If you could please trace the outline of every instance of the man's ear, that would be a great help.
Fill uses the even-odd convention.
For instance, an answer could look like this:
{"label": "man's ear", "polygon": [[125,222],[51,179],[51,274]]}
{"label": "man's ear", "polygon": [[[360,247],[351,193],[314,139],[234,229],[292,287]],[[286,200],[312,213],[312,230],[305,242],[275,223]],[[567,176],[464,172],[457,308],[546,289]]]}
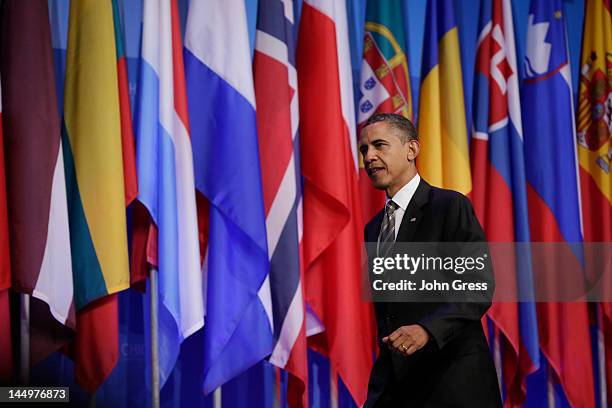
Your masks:
{"label": "man's ear", "polygon": [[420,151],[420,145],[418,141],[419,140],[411,139],[406,143],[407,147],[407,159],[410,161],[415,161]]}

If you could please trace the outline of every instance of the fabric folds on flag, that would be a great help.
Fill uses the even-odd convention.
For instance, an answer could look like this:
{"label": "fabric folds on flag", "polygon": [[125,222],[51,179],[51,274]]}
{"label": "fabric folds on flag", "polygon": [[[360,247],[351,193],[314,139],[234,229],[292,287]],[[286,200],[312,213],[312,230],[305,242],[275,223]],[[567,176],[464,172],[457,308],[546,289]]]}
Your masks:
{"label": "fabric folds on flag", "polygon": [[270,355],[274,348],[272,302],[271,302],[266,220],[261,179],[253,82],[245,6],[242,0],[216,1],[193,0],[190,5],[185,38],[185,62],[193,140],[196,187],[209,203],[209,224],[207,253],[205,257],[206,314],[204,330],[204,392],[208,393],[243,371]]}
{"label": "fabric folds on flag", "polygon": [[[523,136],[512,12],[510,0],[495,0],[481,3],[474,95],[474,130],[471,141],[472,199],[475,211],[490,242],[526,242],[530,240],[528,219],[523,148]],[[522,406],[526,393],[525,377],[539,367],[539,351],[535,307],[533,303],[494,302],[488,314],[501,335],[497,344],[501,345],[503,392],[506,407]],[[517,247],[511,270],[516,271],[516,276],[496,276],[496,284],[509,290],[511,288],[524,299],[533,295],[533,284],[529,253],[522,247]]]}
{"label": "fabric folds on flag", "polygon": [[159,282],[158,297],[160,385],[164,385],[176,362],[182,341],[202,327],[204,320],[204,304],[202,286],[192,151],[189,128],[182,48],[177,4],[175,0],[148,0],[144,2],[139,92],[136,122],[139,193],[138,199],[147,209],[156,228],[149,234],[148,251],[154,255],[151,261],[158,269]]}
{"label": "fabric folds on flag", "polygon": [[[379,1],[371,0],[366,3],[366,21],[365,26],[363,59],[361,64],[360,99],[358,106],[358,139],[361,128],[367,119],[376,113],[399,113],[413,121],[413,110],[408,61],[406,56],[405,33],[401,1],[397,0]],[[361,194],[364,220],[368,221],[385,206],[385,195],[384,191],[374,189],[363,167],[363,159],[360,155],[359,183]]]}
{"label": "fabric folds on flag", "polygon": [[324,332],[309,339],[309,344],[329,357],[331,368],[339,374],[357,405],[363,404],[366,398],[367,384],[372,363],[374,330],[371,306],[361,299],[361,244],[363,229],[359,196],[357,155],[347,21],[345,5],[341,0],[329,1],[309,0],[303,2],[298,42],[297,58],[300,111],[300,134],[302,169],[304,180],[304,237],[303,241],[306,299],[309,307],[324,327]]}
{"label": "fabric folds on flag", "polygon": [[429,0],[427,4],[425,27],[419,108],[418,132],[420,136],[421,151],[417,163],[420,175],[434,186],[455,190],[467,195],[471,192],[471,181],[461,64],[458,33],[452,0]]}
{"label": "fabric folds on flag", "polygon": [[74,300],[77,310],[77,336],[70,350],[75,360],[77,381],[88,391],[93,392],[111,372],[119,358],[117,300],[115,293],[128,287],[130,283],[128,263],[123,156],[112,2],[88,1],[71,2],[70,7],[64,100],[64,124],[62,134],[69,216],[74,286]]}
{"label": "fabric folds on flag", "polygon": [[[528,20],[527,43],[524,65],[526,78],[522,88],[522,107],[524,131],[527,190],[531,237],[534,242],[557,242],[578,243],[582,242],[579,205],[578,174],[576,158],[575,134],[570,71],[565,23],[561,0],[531,2]],[[542,352],[560,385],[571,406],[595,406],[591,346],[589,337],[589,323],[586,303],[541,302],[537,304],[539,337]],[[564,280],[571,279],[576,285],[583,276],[570,277],[564,275]]]}
{"label": "fabric folds on flag", "polygon": [[0,81],[0,292],[8,289],[11,285],[10,262],[9,239],[7,206],[6,193],[6,180],[4,158],[4,142],[2,126],[2,84]]}
{"label": "fabric folds on flag", "polygon": [[112,0],[117,64],[118,89],[119,93],[121,125],[121,132],[124,174],[125,205],[130,208],[131,217],[128,221],[131,238],[130,269],[131,283],[135,288],[144,289],[145,280],[148,275],[147,250],[147,245],[151,224],[151,220],[146,209],[143,204],[135,200],[138,194],[138,188],[136,164],[135,139],[130,101],[125,48],[125,39],[122,21],[122,15],[119,0]]}
{"label": "fabric folds on flag", "polygon": [[73,255],[76,307],[80,309],[95,299],[129,287],[121,135],[112,5],[90,1],[71,3],[67,57],[64,116],[65,125],[64,131],[68,196]]}
{"label": "fabric folds on flag", "polygon": [[[586,0],[585,17],[579,85],[579,96],[577,110],[577,136],[582,216],[585,242],[612,242],[612,134],[609,117],[611,116],[609,101],[612,96],[612,20],[609,0]],[[605,302],[599,308],[604,317],[598,330],[604,338],[604,344],[612,345],[612,302]],[[607,395],[608,401],[612,401],[612,349],[603,346],[604,355],[599,355],[600,365],[605,356],[606,375],[600,380],[605,383],[608,378]],[[612,282],[599,282],[598,286],[609,292],[602,294],[609,299]],[[589,276],[592,282],[597,277]]]}
{"label": "fabric folds on flag", "polygon": [[300,254],[302,207],[298,127],[299,120],[295,52],[293,3],[276,0],[260,0],[259,5],[253,67],[255,93],[257,108],[257,122],[267,236],[270,264],[270,284],[274,329],[274,347],[268,361],[292,374],[288,389],[288,400],[291,407],[308,406],[308,373],[305,328],[305,311]]}
{"label": "fabric folds on flag", "polygon": [[115,45],[117,64],[117,71],[120,113],[121,132],[124,178],[125,204],[126,207],[132,203],[138,194],[137,183],[137,176],[135,159],[134,134],[132,122],[126,61],[123,28],[119,4],[119,0],[112,0],[115,41]]}
{"label": "fabric folds on flag", "polygon": [[606,0],[587,0],[579,85],[579,100],[577,108],[577,125],[578,157],[580,169],[582,208],[585,241],[597,242],[612,241],[612,134],[608,122],[609,108],[606,104],[612,91],[612,86],[609,82],[612,68],[612,21],[610,11],[610,2]]}
{"label": "fabric folds on flag", "polygon": [[11,285],[10,266],[10,258],[8,228],[8,220],[6,194],[6,183],[4,161],[4,146],[2,126],[2,96],[1,77],[0,80],[0,328],[4,334],[0,340],[0,384],[9,383],[12,375],[12,356],[10,314],[9,299],[8,290]]}
{"label": "fabric folds on flag", "polygon": [[[12,277],[12,289],[31,295],[33,310],[31,321],[31,360],[34,364],[63,345],[70,333],[66,328],[74,329],[76,322],[73,305],[73,280],[64,163],[52,55],[48,5],[46,0],[35,0],[27,3],[16,0],[7,0],[2,3],[0,58],[0,71],[2,75],[2,91],[4,136],[5,150],[11,154],[5,154],[6,182],[8,205]],[[47,327],[57,327],[60,332],[50,332]],[[0,239],[3,244],[8,244],[8,240]],[[8,257],[0,256],[2,260],[8,261]]]}

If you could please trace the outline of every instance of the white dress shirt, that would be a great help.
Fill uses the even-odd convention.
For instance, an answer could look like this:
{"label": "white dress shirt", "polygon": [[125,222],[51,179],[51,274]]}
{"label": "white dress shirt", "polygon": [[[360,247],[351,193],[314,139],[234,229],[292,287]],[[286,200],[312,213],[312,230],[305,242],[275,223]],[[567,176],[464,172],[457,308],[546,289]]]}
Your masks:
{"label": "white dress shirt", "polygon": [[394,201],[398,206],[394,213],[395,219],[395,237],[396,239],[402,221],[406,210],[419,184],[421,179],[418,173],[391,198],[392,199],[387,199],[386,204],[390,200]]}

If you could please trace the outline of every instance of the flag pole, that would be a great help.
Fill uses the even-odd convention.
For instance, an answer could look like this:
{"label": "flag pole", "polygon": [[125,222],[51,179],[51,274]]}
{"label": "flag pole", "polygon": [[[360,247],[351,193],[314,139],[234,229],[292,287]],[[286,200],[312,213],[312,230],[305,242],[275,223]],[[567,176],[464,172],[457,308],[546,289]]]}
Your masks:
{"label": "flag pole", "polygon": [[30,354],[30,295],[26,294],[21,294],[20,311],[20,384],[25,385],[29,384]]}
{"label": "flag pole", "polygon": [[555,396],[553,374],[552,376],[550,365],[548,365],[547,368],[547,398],[548,408],[555,408],[556,406],[556,400]]}
{"label": "flag pole", "polygon": [[160,387],[159,376],[158,333],[158,270],[155,268],[151,268],[150,273],[150,331],[151,353],[151,393],[152,408],[160,408]]}
{"label": "flag pole", "polygon": [[213,391],[213,408],[222,408],[222,390],[221,386],[220,386]]}
{"label": "flag pole", "polygon": [[601,304],[596,304],[597,326],[597,344],[598,366],[598,373],[600,381],[600,394],[599,396],[601,407],[608,407],[607,394],[606,371],[605,363],[606,361],[606,353],[604,341],[603,326],[604,328],[604,318]]}
{"label": "flag pole", "polygon": [[337,371],[333,367],[330,360],[330,376],[329,374],[330,382],[330,408],[338,408],[338,380]]}

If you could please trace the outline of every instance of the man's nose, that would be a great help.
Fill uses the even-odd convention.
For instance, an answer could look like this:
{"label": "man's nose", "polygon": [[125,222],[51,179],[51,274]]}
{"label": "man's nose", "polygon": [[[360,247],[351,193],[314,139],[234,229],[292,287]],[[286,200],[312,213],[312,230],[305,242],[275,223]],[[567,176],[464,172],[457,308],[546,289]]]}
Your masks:
{"label": "man's nose", "polygon": [[364,164],[367,165],[373,161],[377,158],[373,149],[368,149],[365,153],[363,159],[364,160]]}

